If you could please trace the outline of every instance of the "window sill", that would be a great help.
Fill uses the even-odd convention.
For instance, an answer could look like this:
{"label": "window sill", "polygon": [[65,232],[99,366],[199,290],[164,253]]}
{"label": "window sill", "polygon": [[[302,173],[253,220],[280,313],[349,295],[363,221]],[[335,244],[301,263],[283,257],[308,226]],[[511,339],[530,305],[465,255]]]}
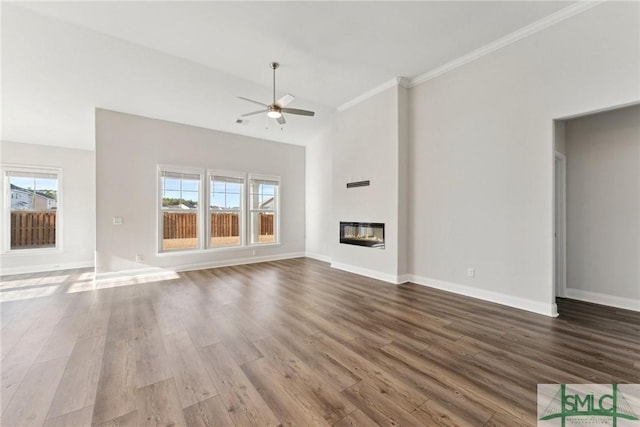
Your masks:
{"label": "window sill", "polygon": [[24,256],[43,255],[48,255],[59,254],[63,251],[59,248],[45,248],[41,249],[19,249],[2,252],[2,257]]}
{"label": "window sill", "polygon": [[265,247],[277,246],[281,246],[282,243],[278,242],[274,243],[255,243],[249,244],[245,247],[250,248]]}

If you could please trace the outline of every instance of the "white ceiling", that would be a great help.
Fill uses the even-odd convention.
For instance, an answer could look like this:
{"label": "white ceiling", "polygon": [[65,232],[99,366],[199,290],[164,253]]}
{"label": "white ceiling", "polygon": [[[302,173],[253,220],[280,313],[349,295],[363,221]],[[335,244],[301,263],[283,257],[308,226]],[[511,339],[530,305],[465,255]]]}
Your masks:
{"label": "white ceiling", "polygon": [[[574,3],[553,1],[533,1],[291,2],[144,1],[132,2],[2,2],[2,140],[92,149],[94,145],[94,108],[99,107],[295,144],[305,144],[328,124],[337,107],[397,76],[413,79]],[[315,118],[287,116],[288,123],[283,128],[254,115],[245,126],[234,123],[240,114],[257,109],[235,96],[244,96],[267,102],[271,97],[271,72],[267,64],[275,59],[283,65],[278,71],[278,94],[292,93],[297,97],[289,107],[316,110]]]}

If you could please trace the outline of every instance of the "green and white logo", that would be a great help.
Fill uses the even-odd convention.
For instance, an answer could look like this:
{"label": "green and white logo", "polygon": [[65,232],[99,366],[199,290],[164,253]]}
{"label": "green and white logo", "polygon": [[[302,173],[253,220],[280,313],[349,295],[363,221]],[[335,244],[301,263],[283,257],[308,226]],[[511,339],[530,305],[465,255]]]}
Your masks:
{"label": "green and white logo", "polygon": [[538,426],[562,426],[589,426],[640,427],[640,385],[636,384],[538,384]]}

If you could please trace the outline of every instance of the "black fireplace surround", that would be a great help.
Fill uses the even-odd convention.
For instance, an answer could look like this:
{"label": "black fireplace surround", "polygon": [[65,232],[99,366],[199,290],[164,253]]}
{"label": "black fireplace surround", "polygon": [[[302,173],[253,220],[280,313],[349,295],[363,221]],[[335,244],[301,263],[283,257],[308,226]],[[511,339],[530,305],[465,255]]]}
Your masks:
{"label": "black fireplace surround", "polygon": [[340,243],[383,249],[385,248],[385,231],[384,233],[385,223],[349,222],[340,222]]}

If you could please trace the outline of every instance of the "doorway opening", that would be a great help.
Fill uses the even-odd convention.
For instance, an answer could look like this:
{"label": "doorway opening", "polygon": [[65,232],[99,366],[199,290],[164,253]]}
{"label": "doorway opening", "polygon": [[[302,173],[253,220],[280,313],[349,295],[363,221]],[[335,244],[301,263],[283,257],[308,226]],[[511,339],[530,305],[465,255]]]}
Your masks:
{"label": "doorway opening", "polygon": [[552,228],[553,266],[551,290],[553,304],[559,298],[575,299],[602,305],[640,311],[640,270],[637,263],[640,257],[640,137],[640,105],[636,103],[554,120],[553,163],[553,207]]}

